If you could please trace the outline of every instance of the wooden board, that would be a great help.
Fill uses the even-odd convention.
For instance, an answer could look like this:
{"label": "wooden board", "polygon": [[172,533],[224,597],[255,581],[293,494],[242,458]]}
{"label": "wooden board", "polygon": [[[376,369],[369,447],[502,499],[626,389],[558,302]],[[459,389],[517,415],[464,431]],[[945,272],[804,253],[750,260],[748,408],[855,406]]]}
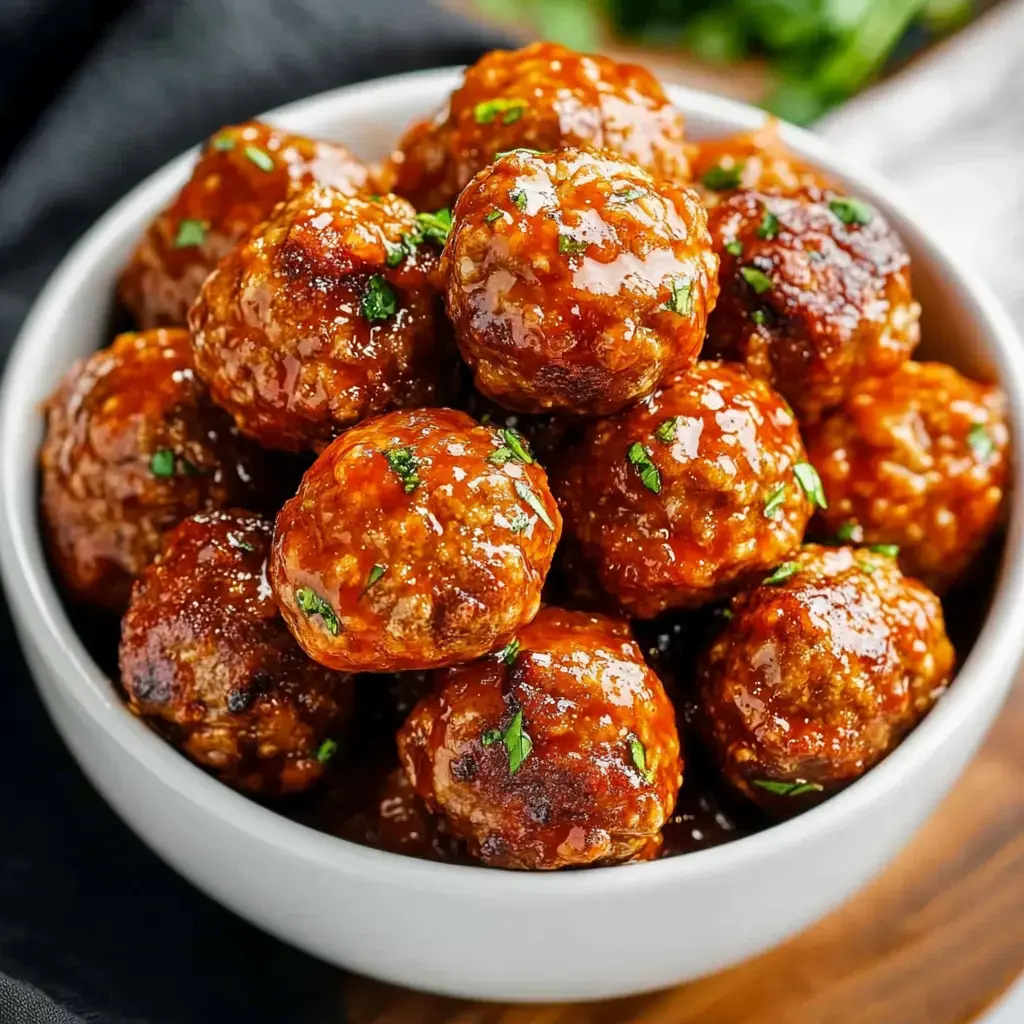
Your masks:
{"label": "wooden board", "polygon": [[512,1007],[431,997],[357,978],[348,979],[345,997],[351,1024],[731,1024],[965,1024],[976,1019],[1024,968],[1024,684],[1021,680],[987,742],[954,791],[886,873],[837,912],[787,944],[729,971],[655,995],[590,1004]]}

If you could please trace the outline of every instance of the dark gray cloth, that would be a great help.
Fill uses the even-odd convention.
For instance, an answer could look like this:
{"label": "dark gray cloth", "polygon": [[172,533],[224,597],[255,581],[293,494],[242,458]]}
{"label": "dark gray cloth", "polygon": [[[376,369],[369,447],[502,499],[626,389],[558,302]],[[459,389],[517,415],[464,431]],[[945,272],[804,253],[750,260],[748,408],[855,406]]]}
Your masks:
{"label": "dark gray cloth", "polygon": [[[422,0],[187,0],[177,3],[116,0],[8,0],[0,5],[0,115],[5,128],[0,145],[0,350],[5,357],[31,301],[68,247],[105,209],[144,176],[218,127],[288,101],[346,83],[422,67],[464,63],[503,41]],[[175,1024],[343,1021],[344,975],[269,939],[203,897],[159,862],[108,810],[71,761],[39,705],[5,608],[0,608],[0,692],[3,696],[3,769],[0,773],[0,1024],[65,1024],[68,1020]]]}

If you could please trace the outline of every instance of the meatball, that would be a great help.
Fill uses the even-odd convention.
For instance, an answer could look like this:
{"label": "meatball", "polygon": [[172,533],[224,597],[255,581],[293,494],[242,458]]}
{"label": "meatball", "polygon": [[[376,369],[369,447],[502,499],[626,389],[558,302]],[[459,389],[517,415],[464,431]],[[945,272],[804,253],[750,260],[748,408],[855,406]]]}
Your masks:
{"label": "meatball", "polygon": [[807,546],[753,589],[733,597],[730,620],[703,654],[698,673],[702,708],[711,743],[727,781],[752,800],[782,815],[805,808],[859,777],[896,746],[949,684],[955,656],[945,631],[939,600],[919,582],[902,576],[894,559],[866,549]]}
{"label": "meatball", "polygon": [[275,596],[293,633],[310,656],[333,669],[382,672],[434,668],[472,659],[509,642],[517,630],[533,618],[561,530],[561,521],[544,472],[517,434],[478,425],[467,414],[450,410],[397,411],[350,429],[325,450],[305,476],[298,493],[278,514],[269,575]]}
{"label": "meatball", "polygon": [[829,507],[820,512],[823,528],[843,539],[871,545],[898,546],[900,569],[942,592],[972,564],[999,519],[1011,467],[1005,397],[998,388],[969,381],[951,367],[936,363],[905,362],[893,375],[858,382],[841,407],[807,432],[810,458],[821,474]]}
{"label": "meatball", "polygon": [[591,423],[583,442],[572,451],[552,482],[571,540],[572,562],[581,563],[632,617],[650,618],[669,608],[694,608],[726,596],[771,568],[799,546],[815,503],[821,503],[820,483],[806,459],[796,420],[779,395],[735,365],[703,361],[657,390],[646,402],[623,414]]}
{"label": "meatball", "polygon": [[351,679],[308,660],[287,630],[270,595],[265,573],[272,532],[271,522],[242,510],[197,513],[170,533],[158,560],[145,571],[135,586],[123,622],[119,656],[122,682],[132,712],[150,721],[190,757],[230,786],[264,796],[300,792],[318,780],[337,746],[336,735],[351,705]]}
{"label": "meatball", "polygon": [[703,141],[691,148],[694,185],[708,209],[738,190],[752,190],[773,195],[796,194],[808,187],[823,189],[830,187],[830,182],[821,173],[802,164],[780,142],[774,121],[759,130],[734,136]]}
{"label": "meatball", "polygon": [[450,356],[435,286],[439,250],[423,232],[443,241],[448,221],[420,217],[406,201],[390,195],[367,199],[312,185],[295,196],[237,246],[206,281],[189,315],[197,369],[216,401],[233,415],[240,430],[265,446],[284,450],[319,449],[350,424],[392,408],[434,404],[445,382],[454,383],[456,359]]}
{"label": "meatball", "polygon": [[365,189],[369,173],[342,146],[291,135],[257,121],[223,128],[206,142],[191,177],[171,205],[151,223],[121,275],[117,294],[140,326],[185,325],[189,308],[206,277],[242,236],[267,217],[294,184],[309,184],[315,181],[352,193]]}
{"label": "meatball", "polygon": [[721,263],[719,301],[708,323],[707,354],[742,361],[753,374],[777,386],[803,420],[813,420],[842,401],[853,385],[863,377],[889,373],[910,357],[919,340],[919,306],[911,296],[909,258],[901,242],[882,216],[862,201],[832,192],[809,189],[799,194],[781,197],[753,191],[739,192],[725,199],[709,213],[709,225]]}
{"label": "meatball", "polygon": [[418,704],[398,735],[399,755],[414,788],[432,810],[444,815],[452,832],[466,840],[471,854],[493,866],[527,869],[550,869],[626,860],[638,854],[650,854],[660,828],[670,817],[683,776],[674,710],[657,676],[645,664],[626,622],[547,606],[505,649],[475,662],[436,672],[434,691]]}
{"label": "meatball", "polygon": [[557,44],[538,42],[517,51],[492,51],[467,70],[464,81],[435,118],[412,125],[383,169],[384,184],[422,209],[450,206],[469,181],[501,152],[522,147],[543,151],[574,147],[603,148],[622,155],[661,179],[688,180],[689,174],[681,114],[670,104],[657,80],[645,69],[599,56],[580,54]]}
{"label": "meatball", "polygon": [[120,335],[111,346],[76,364],[46,405],[46,432],[41,451],[43,521],[58,577],[75,599],[120,611],[127,603],[132,581],[158,553],[163,533],[192,513],[233,504],[258,502],[271,472],[263,453],[239,436],[230,419],[211,402],[195,376],[188,333],[182,329],[160,329]]}
{"label": "meatball", "polygon": [[653,178],[636,166],[607,153],[569,149],[553,154],[509,153],[483,172],[461,193],[441,267],[447,279],[447,304],[462,354],[474,371],[476,387],[500,405],[521,412],[560,411],[588,416],[611,414],[647,395],[667,373],[687,368],[697,357],[717,294],[717,259],[711,250],[704,211],[693,191]]}

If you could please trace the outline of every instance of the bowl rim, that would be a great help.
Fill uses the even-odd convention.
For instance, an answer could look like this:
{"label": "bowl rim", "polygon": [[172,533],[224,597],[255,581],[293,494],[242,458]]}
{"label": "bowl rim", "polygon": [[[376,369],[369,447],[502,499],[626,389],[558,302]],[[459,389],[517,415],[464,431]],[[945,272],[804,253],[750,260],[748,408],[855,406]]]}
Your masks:
{"label": "bowl rim", "polygon": [[[15,341],[0,388],[0,571],[20,635],[27,634],[53,679],[53,685],[135,762],[182,796],[254,841],[270,844],[294,856],[360,876],[461,894],[543,896],[557,887],[561,895],[577,897],[685,882],[755,865],[767,857],[785,855],[858,814],[932,759],[980,701],[1002,702],[1012,684],[1022,645],[1012,614],[1024,601],[1024,488],[1013,487],[1006,543],[988,615],[950,690],[896,750],[847,789],[798,816],[721,846],[635,865],[614,865],[573,872],[521,872],[486,870],[480,866],[428,861],[363,846],[295,822],[218,782],[161,739],[122,705],[110,681],[88,654],[64,612],[44,558],[37,515],[21,513],[15,494],[24,465],[18,445],[35,409],[21,398],[46,352],[51,323],[61,317],[61,296],[89,277],[94,257],[108,249],[128,221],[140,224],[157,197],[171,194],[195,155],[195,147],[147,177],[104,214],[69,251],[37,297]],[[984,283],[958,261],[913,213],[898,191],[870,169],[859,167],[824,141],[797,127],[781,124],[781,139],[804,157],[844,179],[886,211],[901,233],[913,233],[930,263],[958,284],[970,318],[990,340],[990,356],[1007,397],[1013,437],[1024,438],[1024,347],[1011,320]],[[441,68],[381,78],[321,93],[260,115],[274,124],[300,129],[302,122],[327,115],[367,113],[389,93],[406,98],[420,88],[451,89],[463,68]],[[723,122],[729,132],[751,130],[765,123],[766,114],[750,106],[679,85],[665,88],[685,116]]]}

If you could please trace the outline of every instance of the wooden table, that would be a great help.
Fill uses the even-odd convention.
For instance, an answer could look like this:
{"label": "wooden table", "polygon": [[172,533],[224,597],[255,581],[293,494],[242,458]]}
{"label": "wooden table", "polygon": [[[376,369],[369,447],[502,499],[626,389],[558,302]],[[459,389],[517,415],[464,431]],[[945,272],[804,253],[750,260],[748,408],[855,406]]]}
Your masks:
{"label": "wooden table", "polygon": [[964,1024],[977,1018],[1024,968],[1024,684],[1021,680],[984,747],[952,794],[886,873],[837,912],[787,944],[729,971],[654,995],[599,1003],[513,1007],[426,996],[362,979],[350,978],[345,995],[351,1024],[637,1024]]}

